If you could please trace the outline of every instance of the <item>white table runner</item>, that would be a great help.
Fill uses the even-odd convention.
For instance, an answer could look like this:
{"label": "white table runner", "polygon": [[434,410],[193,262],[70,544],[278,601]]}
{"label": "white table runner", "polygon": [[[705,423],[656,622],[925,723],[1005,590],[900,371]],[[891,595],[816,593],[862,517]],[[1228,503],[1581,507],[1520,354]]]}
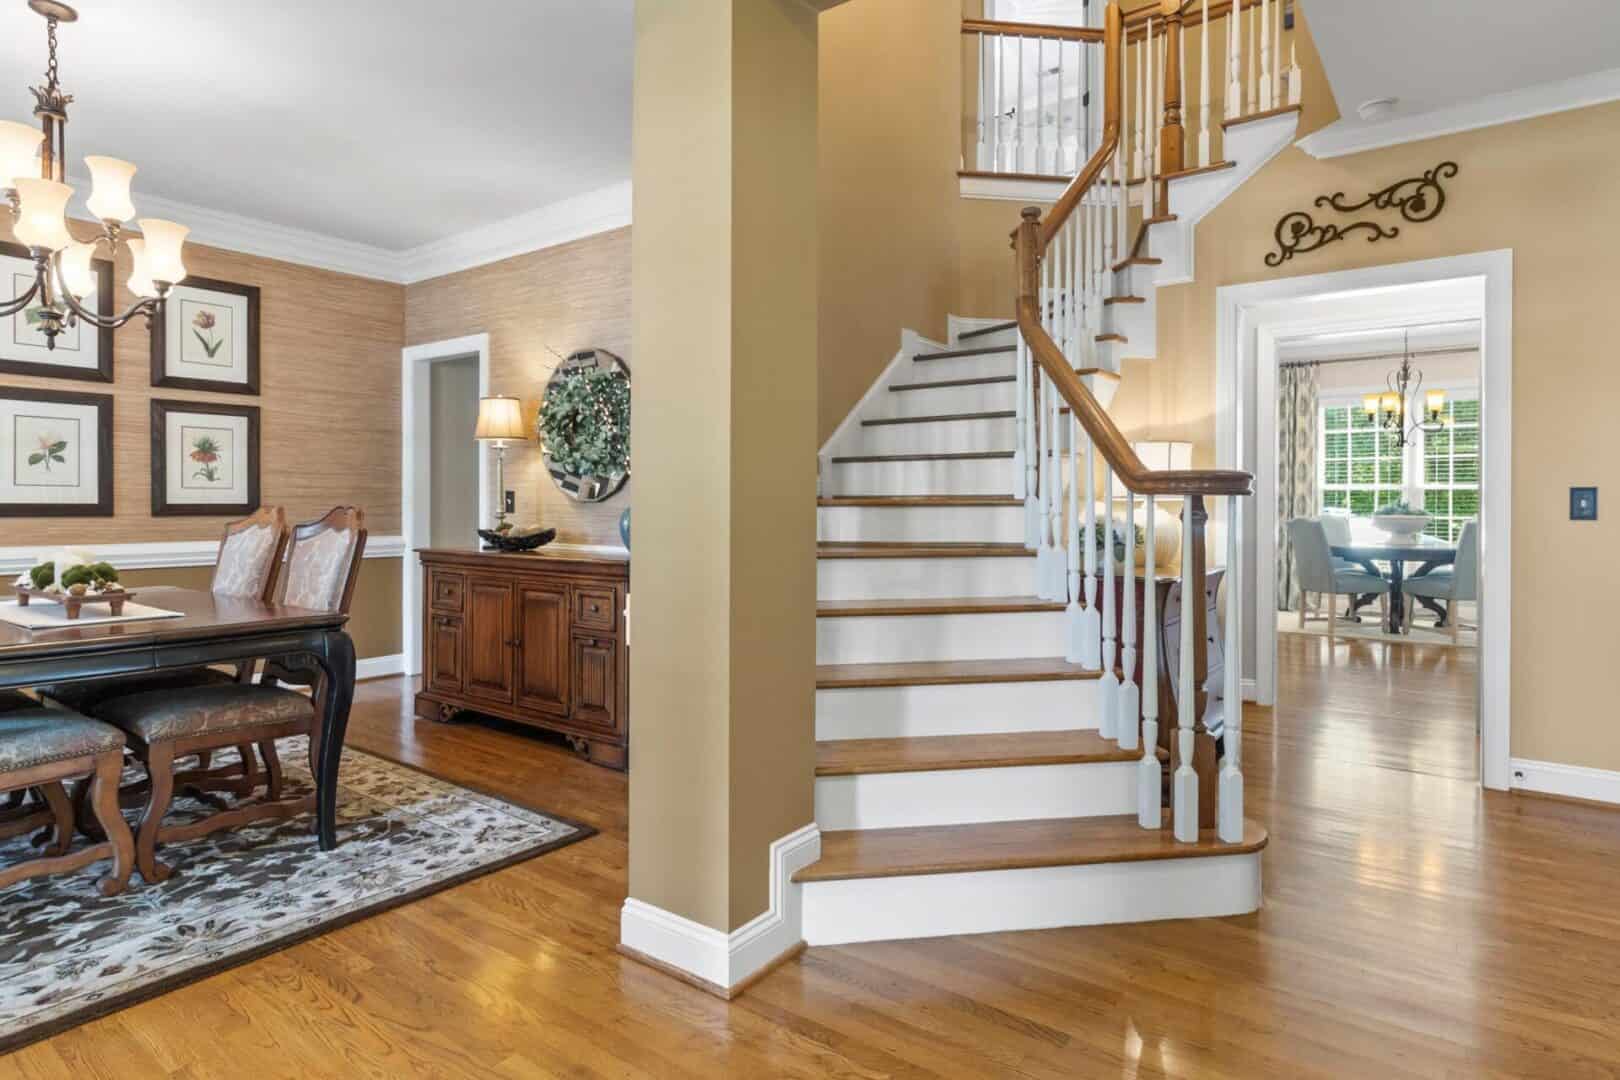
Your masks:
{"label": "white table runner", "polygon": [[114,623],[183,617],[182,612],[146,606],[127,600],[120,616],[112,616],[105,607],[86,603],[77,619],[68,619],[65,608],[60,604],[35,598],[26,606],[20,606],[14,598],[0,600],[0,620],[29,630],[60,629]]}

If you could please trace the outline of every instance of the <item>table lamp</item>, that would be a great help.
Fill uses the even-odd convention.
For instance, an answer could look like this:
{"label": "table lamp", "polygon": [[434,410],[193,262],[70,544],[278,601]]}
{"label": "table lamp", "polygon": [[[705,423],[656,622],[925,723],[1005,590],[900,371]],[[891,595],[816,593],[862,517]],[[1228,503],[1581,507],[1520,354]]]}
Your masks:
{"label": "table lamp", "polygon": [[497,511],[495,517],[496,531],[504,531],[506,524],[504,475],[504,454],[508,442],[529,440],[533,437],[524,421],[521,399],[508,396],[481,397],[474,438],[481,442],[492,442],[496,450]]}

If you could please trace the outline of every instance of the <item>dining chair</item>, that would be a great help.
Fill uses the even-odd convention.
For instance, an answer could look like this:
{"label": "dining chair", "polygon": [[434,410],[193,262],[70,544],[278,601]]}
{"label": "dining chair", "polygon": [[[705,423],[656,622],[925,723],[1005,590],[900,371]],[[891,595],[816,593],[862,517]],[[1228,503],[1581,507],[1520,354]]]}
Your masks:
{"label": "dining chair", "polygon": [[1306,593],[1313,592],[1326,596],[1328,613],[1328,639],[1330,647],[1335,643],[1337,615],[1335,599],[1341,595],[1357,595],[1376,592],[1380,599],[1380,615],[1387,621],[1389,582],[1381,575],[1371,574],[1360,568],[1345,569],[1335,566],[1324,526],[1320,520],[1300,518],[1288,521],[1289,536],[1302,596],[1299,617],[1300,629],[1305,625]]}
{"label": "dining chair", "polygon": [[[173,870],[156,859],[159,846],[261,821],[283,821],[315,808],[314,794],[284,799],[276,739],[308,735],[314,772],[324,689],[317,678],[315,698],[273,684],[276,680],[303,668],[300,659],[285,658],[266,664],[266,680],[257,683],[231,682],[142,691],[97,701],[93,715],[117,727],[127,736],[131,752],[146,766],[150,786],[135,840],[135,863],[146,881],[167,880]],[[340,506],[318,520],[294,527],[275,600],[289,606],[331,610],[350,601],[366,539],[363,510]],[[266,790],[262,800],[230,807],[196,821],[166,827],[163,823],[176,785],[173,761],[190,754],[233,747],[258,747],[266,765]]]}
{"label": "dining chair", "polygon": [[[118,786],[123,767],[125,740],[120,730],[66,709],[45,705],[22,695],[0,694],[0,793],[34,792],[43,807],[31,809],[20,800],[0,823],[0,837],[12,837],[47,824],[53,829],[42,856],[0,869],[0,888],[43,874],[72,872],[109,857],[114,863],[110,874],[98,880],[99,892],[110,897],[125,890],[133,867],[134,840],[118,806]],[[103,839],[73,851],[74,813],[64,782],[89,776],[90,806],[100,824]]]}
{"label": "dining chair", "polygon": [[[1459,601],[1478,602],[1478,557],[1477,522],[1469,521],[1464,524],[1458,538],[1455,562],[1452,566],[1438,568],[1427,574],[1406,579],[1401,586],[1404,595],[1445,601],[1449,630],[1453,642],[1458,642],[1460,629]],[[1404,621],[1403,632],[1409,634],[1412,621],[1410,617]]]}

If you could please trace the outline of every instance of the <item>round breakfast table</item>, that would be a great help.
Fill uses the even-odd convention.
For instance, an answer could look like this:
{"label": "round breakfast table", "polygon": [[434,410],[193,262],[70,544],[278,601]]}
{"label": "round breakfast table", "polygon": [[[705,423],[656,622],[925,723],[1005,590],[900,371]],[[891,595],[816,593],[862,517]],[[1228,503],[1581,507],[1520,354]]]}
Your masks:
{"label": "round breakfast table", "polygon": [[[1395,635],[1401,633],[1408,618],[1402,585],[1407,576],[1405,569],[1408,564],[1418,564],[1411,577],[1425,576],[1437,567],[1454,563],[1457,552],[1456,545],[1423,534],[1411,542],[1392,542],[1388,537],[1364,540],[1355,536],[1350,543],[1330,545],[1333,555],[1361,565],[1370,573],[1380,573],[1375,564],[1383,561],[1390,565],[1388,617],[1384,630]],[[1427,597],[1412,597],[1437,616],[1436,629],[1445,627],[1448,613],[1444,606]],[[1376,594],[1365,594],[1352,599],[1346,617],[1358,622],[1360,609],[1376,600]]]}

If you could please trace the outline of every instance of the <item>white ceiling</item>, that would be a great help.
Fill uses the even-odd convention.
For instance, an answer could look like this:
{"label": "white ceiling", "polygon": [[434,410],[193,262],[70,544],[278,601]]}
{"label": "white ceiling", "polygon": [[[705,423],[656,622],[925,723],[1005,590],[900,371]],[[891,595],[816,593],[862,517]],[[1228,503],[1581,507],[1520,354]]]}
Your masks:
{"label": "white ceiling", "polygon": [[1468,3],[1421,0],[1329,0],[1307,4],[1306,15],[1346,127],[1371,126],[1356,116],[1358,107],[1372,98],[1399,98],[1393,119],[1410,117],[1498,95],[1620,67],[1620,5],[1610,0],[1472,0]]}
{"label": "white ceiling", "polygon": [[[82,156],[92,152],[128,159],[141,167],[133,188],[138,209],[143,193],[393,251],[410,249],[629,180],[633,0],[143,0],[74,0],[82,19],[60,29],[60,76],[65,90],[75,95],[67,131],[69,172],[83,176]],[[25,87],[41,82],[45,61],[45,25],[21,0],[0,0],[0,118],[31,122],[32,99]]]}

